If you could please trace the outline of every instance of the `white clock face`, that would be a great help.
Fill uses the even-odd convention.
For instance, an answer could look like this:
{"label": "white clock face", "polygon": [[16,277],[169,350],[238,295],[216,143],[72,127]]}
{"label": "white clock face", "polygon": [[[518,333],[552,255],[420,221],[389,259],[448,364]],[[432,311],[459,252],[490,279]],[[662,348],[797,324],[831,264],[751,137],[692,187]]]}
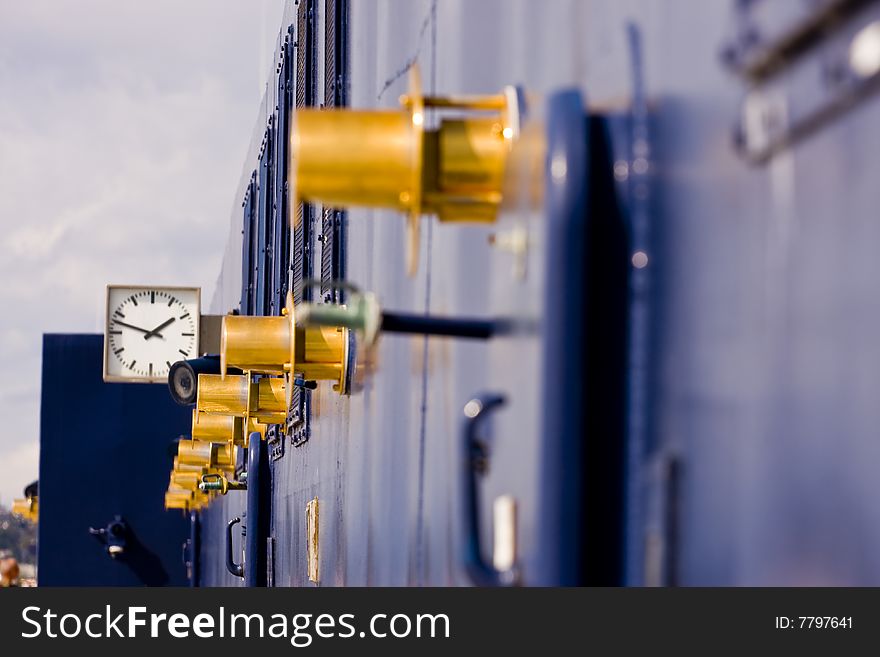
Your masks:
{"label": "white clock face", "polygon": [[105,334],[104,377],[106,381],[166,381],[170,367],[176,361],[198,357],[200,294],[198,288],[133,287],[108,286]]}

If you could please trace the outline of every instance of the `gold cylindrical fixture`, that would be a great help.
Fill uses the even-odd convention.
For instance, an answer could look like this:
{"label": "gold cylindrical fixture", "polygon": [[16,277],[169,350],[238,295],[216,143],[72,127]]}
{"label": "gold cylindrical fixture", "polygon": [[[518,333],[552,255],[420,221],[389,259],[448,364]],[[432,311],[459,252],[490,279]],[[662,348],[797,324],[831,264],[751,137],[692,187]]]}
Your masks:
{"label": "gold cylindrical fixture", "polygon": [[304,379],[311,380],[331,380],[341,383],[344,375],[345,364],[348,337],[346,328],[314,326],[306,328],[297,328],[297,343],[295,367],[295,371],[301,373]]}
{"label": "gold cylindrical fixture", "polygon": [[243,444],[241,419],[231,416],[210,414],[202,412],[197,408],[193,408],[191,436],[193,440],[204,442],[222,442],[231,441],[235,444]]}
{"label": "gold cylindrical fixture", "polygon": [[264,377],[253,383],[248,376],[228,376],[200,374],[198,385],[197,409],[202,413],[241,417],[253,417],[264,423],[280,423],[286,419],[287,407],[284,379],[274,377]]}
{"label": "gold cylindrical fixture", "polygon": [[28,497],[28,498],[13,499],[11,511],[13,515],[23,518],[32,522],[37,522],[38,518],[38,497]]}
{"label": "gold cylindrical fixture", "polygon": [[248,418],[244,433],[244,447],[247,447],[249,443],[249,438],[250,434],[256,432],[260,434],[261,438],[265,438],[265,435],[268,428],[267,424],[260,422],[255,418]]}
{"label": "gold cylindrical fixture", "polygon": [[230,365],[244,370],[272,374],[281,374],[285,372],[285,364],[290,364],[292,356],[291,322],[284,316],[256,316],[226,315],[223,319],[221,330],[221,372],[225,373]]}
{"label": "gold cylindrical fixture", "polygon": [[173,462],[172,472],[196,472],[200,473],[206,470],[205,466],[189,463],[184,463],[180,461],[179,457],[175,456]]}
{"label": "gold cylindrical fixture", "polygon": [[203,508],[210,502],[211,497],[199,490],[191,491],[180,487],[174,484],[170,484],[165,494],[164,504],[166,510],[175,509],[180,509],[186,511]]}
{"label": "gold cylindrical fixture", "polygon": [[172,471],[170,478],[171,484],[178,486],[187,490],[193,491],[198,490],[198,486],[201,480],[202,472],[188,472]]}
{"label": "gold cylindrical fixture", "polygon": [[501,201],[506,158],[509,152],[509,143],[503,136],[503,126],[499,118],[471,118],[460,120],[443,120],[438,131],[431,133],[427,139],[425,148],[426,170],[432,175],[425,175],[424,210],[429,213],[436,214],[441,221],[454,221],[490,223],[495,221]]}
{"label": "gold cylindrical fixture", "polygon": [[179,463],[189,465],[198,465],[204,467],[211,465],[214,453],[214,448],[215,443],[181,439],[178,443],[178,459]]}
{"label": "gold cylindrical fixture", "polygon": [[178,460],[179,464],[198,465],[211,468],[222,468],[235,467],[235,455],[234,446],[230,443],[205,442],[182,439],[178,442]]}
{"label": "gold cylindrical fixture", "polygon": [[[289,375],[298,374],[308,380],[329,380],[335,382],[337,390],[344,394],[347,388],[349,349],[349,329],[341,327],[329,327],[319,326],[297,327],[292,295],[288,294],[287,304],[282,317],[225,316],[221,331],[221,376],[225,376],[226,367],[235,367],[258,373],[270,374],[285,373],[285,402],[283,408],[285,415],[289,405],[292,386]],[[269,382],[259,396],[261,400],[265,396],[267,403],[277,408],[278,382]],[[229,394],[229,400],[238,395],[240,405],[241,391]],[[280,422],[284,419],[277,415],[270,422]]]}
{"label": "gold cylindrical fixture", "polygon": [[188,510],[195,507],[195,493],[180,487],[171,481],[165,494],[165,509],[177,509]]}
{"label": "gold cylindrical fixture", "polygon": [[259,419],[264,423],[271,423],[269,418],[276,421],[283,422],[286,417],[287,410],[285,381],[281,378],[263,377],[257,383],[257,401],[256,408],[250,415]]}
{"label": "gold cylindrical fixture", "polygon": [[166,510],[179,509],[186,511],[191,508],[193,500],[193,495],[191,494],[166,491],[164,501],[164,506]]}
{"label": "gold cylindrical fixture", "polygon": [[243,417],[248,414],[248,407],[250,380],[248,376],[227,376],[204,374],[200,374],[198,379],[196,407],[201,413]]}
{"label": "gold cylindrical fixture", "polygon": [[[506,160],[520,129],[521,92],[509,87],[501,94],[467,97],[423,97],[417,66],[410,68],[410,92],[402,97],[400,110],[370,110],[297,108],[292,114],[290,138],[289,177],[296,202],[318,202],[332,206],[358,206],[386,208],[407,213],[409,232],[407,259],[410,272],[415,271],[418,249],[419,214],[434,214],[441,221],[495,222],[501,203]],[[452,110],[460,116],[443,116],[430,128],[427,123],[426,107],[445,114]]]}
{"label": "gold cylindrical fixture", "polygon": [[178,457],[174,457],[173,463],[172,472],[193,473],[200,475],[210,473],[218,473],[226,475],[233,476],[235,469],[234,464],[210,468],[199,464],[181,463]]}
{"label": "gold cylindrical fixture", "polygon": [[339,206],[358,205],[391,208],[403,211],[410,211],[416,198],[422,164],[420,158],[421,124],[416,125],[410,112],[401,111],[326,110],[300,109],[294,113],[294,127],[291,132],[291,153],[292,177],[298,198],[304,201],[316,201]]}

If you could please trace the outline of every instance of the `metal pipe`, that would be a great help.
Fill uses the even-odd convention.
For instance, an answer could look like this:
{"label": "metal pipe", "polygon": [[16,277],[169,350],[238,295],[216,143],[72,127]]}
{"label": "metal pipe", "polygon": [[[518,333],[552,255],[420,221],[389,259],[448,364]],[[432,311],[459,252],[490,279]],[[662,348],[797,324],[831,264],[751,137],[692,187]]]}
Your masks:
{"label": "metal pipe", "polygon": [[387,311],[381,311],[378,303],[373,295],[368,294],[354,298],[350,305],[324,304],[303,304],[298,310],[300,321],[307,326],[316,326],[345,327],[352,330],[363,331],[366,343],[372,343],[380,332],[403,333],[478,339],[488,339],[501,332],[511,324],[508,320],[472,318],[466,317],[443,317]]}
{"label": "metal pipe", "polygon": [[419,334],[462,338],[485,339],[491,338],[499,328],[498,321],[473,318],[452,318],[389,312],[382,312],[381,330],[385,332]]}

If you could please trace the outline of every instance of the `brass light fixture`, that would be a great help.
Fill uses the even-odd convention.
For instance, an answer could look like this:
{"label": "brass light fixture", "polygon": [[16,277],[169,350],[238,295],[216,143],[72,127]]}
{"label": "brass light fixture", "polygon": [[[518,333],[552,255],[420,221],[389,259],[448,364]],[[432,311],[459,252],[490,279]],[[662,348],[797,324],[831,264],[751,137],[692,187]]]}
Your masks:
{"label": "brass light fixture", "polygon": [[187,490],[172,483],[169,486],[165,494],[164,506],[166,510],[175,509],[180,509],[184,511],[197,510],[206,506],[210,501],[210,496],[198,490],[194,491]]}
{"label": "brass light fixture", "polygon": [[207,475],[234,476],[234,466],[226,466],[211,468],[205,466],[193,464],[180,463],[178,459],[175,459],[173,468],[170,477],[170,482],[175,485],[179,486],[188,490],[195,490],[199,488],[199,484],[203,476]]}
{"label": "brass light fixture", "polygon": [[[179,457],[175,457],[173,467],[169,479],[169,484],[165,497],[165,509],[176,508],[187,510],[201,508],[209,504],[212,497],[216,495],[214,491],[201,485],[204,478],[214,479],[218,478],[227,483],[226,489],[240,488],[239,483],[232,480],[235,474],[234,463],[221,463],[214,467],[204,466],[204,459],[209,457],[216,462],[224,461],[224,458],[218,458],[218,451],[221,456],[224,451],[211,449],[210,455],[205,449],[201,459],[191,458],[186,458],[189,462],[181,462]],[[218,443],[201,443],[210,448]]]}
{"label": "brass light fixture", "polygon": [[11,511],[13,515],[20,517],[35,523],[38,519],[38,498],[35,496],[26,498],[14,499],[13,502]]}
{"label": "brass light fixture", "polygon": [[229,469],[235,467],[235,446],[230,442],[222,443],[197,441],[182,439],[178,443],[178,454],[177,459],[179,464],[190,465],[196,465],[211,468]]}
{"label": "brass light fixture", "polygon": [[221,443],[230,442],[237,446],[247,447],[250,434],[257,431],[263,437],[267,428],[267,424],[259,422],[256,418],[246,418],[208,413],[193,408],[191,438],[196,441]]}
{"label": "brass light fixture", "polygon": [[178,457],[175,457],[173,463],[172,472],[180,472],[195,473],[200,475],[213,472],[220,472],[226,474],[233,474],[235,469],[233,465],[225,465],[221,467],[213,468],[209,468],[203,465],[188,463],[181,463]]}
{"label": "brass light fixture", "polygon": [[[422,214],[436,215],[440,221],[493,223],[496,219],[501,201],[506,161],[512,144],[519,137],[521,112],[524,105],[522,91],[510,86],[498,95],[450,97],[423,96],[418,66],[410,68],[409,93],[400,98],[401,110],[298,109],[294,112],[290,137],[289,171],[296,202],[319,202],[334,206],[362,206],[395,209],[408,215],[407,267],[410,274],[416,272],[419,247],[419,221]],[[455,111],[458,115],[441,117],[435,128],[426,128],[427,109],[445,112]]]}
{"label": "brass light fixture", "polygon": [[292,295],[288,294],[286,306],[281,316],[250,316],[228,315],[224,317],[221,330],[221,376],[225,376],[228,367],[232,366],[249,372],[284,375],[285,411],[289,405],[296,373],[306,380],[327,380],[335,382],[334,389],[341,394],[347,394],[348,388],[350,354],[352,350],[350,330],[344,327],[313,326],[307,327],[299,326],[296,322]]}
{"label": "brass light fixture", "polygon": [[236,444],[243,444],[243,429],[241,420],[232,416],[212,415],[200,411],[194,407],[192,414],[192,423],[191,436],[193,440],[204,442],[221,442],[230,441]]}
{"label": "brass light fixture", "polygon": [[180,471],[172,471],[170,477],[170,484],[192,491],[197,490],[202,476],[202,472]]}
{"label": "brass light fixture", "polygon": [[265,377],[253,382],[248,375],[234,376],[226,376],[207,374],[199,374],[196,408],[202,413],[214,417],[252,418],[263,424],[272,424],[281,423],[286,420],[287,408],[284,378]]}
{"label": "brass light fixture", "polygon": [[236,450],[240,446],[247,446],[249,435],[256,431],[263,437],[267,426],[258,422],[256,418],[245,418],[228,415],[210,414],[193,408],[192,438],[178,440],[178,453],[174,460],[165,497],[165,508],[189,510],[205,507],[220,488],[202,487],[203,478],[207,478],[211,481],[218,479],[223,481],[222,491],[244,487],[240,482],[234,481]]}

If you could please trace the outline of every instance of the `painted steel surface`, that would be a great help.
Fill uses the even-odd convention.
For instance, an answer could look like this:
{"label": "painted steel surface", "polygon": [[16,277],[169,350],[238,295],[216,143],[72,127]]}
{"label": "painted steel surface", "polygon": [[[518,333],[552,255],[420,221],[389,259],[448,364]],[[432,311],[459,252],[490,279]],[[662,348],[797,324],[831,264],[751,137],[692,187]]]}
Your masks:
{"label": "painted steel surface", "polygon": [[[169,449],[175,439],[188,430],[190,410],[173,403],[164,385],[103,383],[102,374],[103,335],[44,335],[42,380],[38,548],[39,586],[183,586],[187,580],[181,553],[189,532],[187,518],[180,512],[166,512],[163,506],[163,495],[172,461]],[[123,544],[124,548],[115,558],[110,556],[111,546]],[[117,516],[127,529],[114,531]]]}
{"label": "painted steel surface", "polygon": [[[877,584],[880,580],[877,462],[880,310],[876,307],[877,188],[870,173],[878,151],[877,102],[869,97],[763,164],[750,163],[736,148],[735,135],[747,86],[720,61],[741,3],[493,0],[351,2],[348,102],[355,108],[394,108],[413,60],[421,65],[426,93],[486,93],[516,82],[539,96],[566,88],[579,89],[594,114],[604,116],[613,161],[603,188],[616,194],[630,241],[625,468],[625,522],[598,521],[617,537],[586,535],[584,541],[617,546],[587,578],[635,584]],[[557,483],[554,471],[542,468],[547,437],[545,359],[541,338],[525,335],[495,338],[489,344],[388,335],[381,340],[378,371],[360,394],[341,399],[323,382],[311,396],[309,440],[294,448],[288,438],[282,458],[271,463],[275,586],[309,585],[305,505],[316,496],[320,501],[320,585],[468,585],[462,548],[459,421],[464,403],[484,390],[501,392],[508,402],[493,418],[492,472],[482,484],[482,518],[491,518],[491,500],[507,494],[518,500],[520,565],[524,584],[561,582],[545,515],[562,509],[542,502]],[[423,218],[419,272],[406,277],[404,223],[392,212],[351,208],[345,218],[346,278],[396,310],[465,316],[555,317],[558,304],[584,303],[560,282],[555,294],[547,293],[546,216],[525,206],[493,226],[449,226]],[[243,496],[231,493],[204,514],[202,571],[205,584],[234,584],[222,565],[222,528],[242,511]],[[237,206],[211,312],[224,313],[238,307],[242,293],[242,209]],[[237,198],[245,200],[279,94],[274,81],[263,104]],[[489,235],[525,225],[530,233],[524,279],[513,276],[514,256],[489,244]],[[827,89],[800,88],[785,99],[796,109]],[[325,39],[325,2],[313,2],[316,44]],[[312,256],[322,256],[315,229],[304,238]],[[802,56],[808,64],[830,51],[820,44]],[[298,3],[291,3],[281,33],[297,21]],[[605,500],[594,492],[584,503],[596,513]],[[491,544],[491,531],[484,522],[483,545]]]}

